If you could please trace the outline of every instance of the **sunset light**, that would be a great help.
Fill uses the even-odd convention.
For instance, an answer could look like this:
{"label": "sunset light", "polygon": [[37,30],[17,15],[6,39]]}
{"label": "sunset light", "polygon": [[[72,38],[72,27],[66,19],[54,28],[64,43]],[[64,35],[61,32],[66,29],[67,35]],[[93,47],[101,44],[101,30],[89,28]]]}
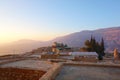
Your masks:
{"label": "sunset light", "polygon": [[0,0],[0,80],[120,80],[120,0]]}
{"label": "sunset light", "polygon": [[77,1],[77,0],[74,1],[70,0],[57,0],[59,1],[53,0],[28,0],[1,0],[0,3],[0,43],[4,43],[18,40],[23,39],[30,39],[44,41],[50,40],[55,38],[59,36],[62,36],[67,34],[84,30],[93,30],[106,27],[119,26],[120,16],[117,16],[120,14],[119,9],[120,9],[119,5],[119,1],[114,1],[114,2],[111,0],[100,1],[92,0],[93,1],[86,0],[82,1],[82,0]]}

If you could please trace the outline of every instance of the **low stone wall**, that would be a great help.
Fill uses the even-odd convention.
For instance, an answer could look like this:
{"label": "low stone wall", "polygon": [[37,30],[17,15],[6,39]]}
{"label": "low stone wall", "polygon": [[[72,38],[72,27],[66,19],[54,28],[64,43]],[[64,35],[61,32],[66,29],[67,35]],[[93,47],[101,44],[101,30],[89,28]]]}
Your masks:
{"label": "low stone wall", "polygon": [[0,64],[1,65],[9,63],[18,61],[25,60],[25,58],[14,58],[16,59],[12,58],[14,59],[8,59],[4,61],[1,61]]}
{"label": "low stone wall", "polygon": [[58,55],[48,54],[43,54],[45,55],[41,55],[41,59],[57,59],[58,57]]}
{"label": "low stone wall", "polygon": [[40,77],[42,77],[42,75],[46,73],[45,71],[37,70],[21,69],[19,68],[0,68],[0,80],[39,80]]}
{"label": "low stone wall", "polygon": [[62,59],[48,59],[49,62],[54,62],[55,63],[62,62],[66,62],[66,60]]}
{"label": "low stone wall", "polygon": [[94,57],[76,57],[72,60],[74,61],[78,61],[91,62],[97,62],[98,60]]}
{"label": "low stone wall", "polygon": [[90,63],[88,62],[84,63],[86,62],[82,63],[71,62],[67,62],[63,64],[65,65],[69,65],[72,66],[70,65],[75,66],[88,66],[101,67],[107,67],[120,68],[120,64],[114,64],[110,65],[112,64],[107,64],[95,63]]}
{"label": "low stone wall", "polygon": [[58,63],[54,63],[54,66],[46,73],[38,80],[54,80],[56,76],[59,72],[61,69],[63,64]]}

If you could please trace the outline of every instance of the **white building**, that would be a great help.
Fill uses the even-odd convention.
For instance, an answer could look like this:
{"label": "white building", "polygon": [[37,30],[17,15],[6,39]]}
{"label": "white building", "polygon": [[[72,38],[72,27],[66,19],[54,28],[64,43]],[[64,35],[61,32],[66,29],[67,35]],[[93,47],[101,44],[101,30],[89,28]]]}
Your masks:
{"label": "white building", "polygon": [[97,57],[99,55],[95,52],[69,52],[69,55],[76,56],[87,56],[91,57],[92,56]]}
{"label": "white building", "polygon": [[98,55],[96,52],[71,52],[68,54],[74,57],[74,59],[72,60],[78,61],[91,62],[97,62],[98,58],[97,59]]}

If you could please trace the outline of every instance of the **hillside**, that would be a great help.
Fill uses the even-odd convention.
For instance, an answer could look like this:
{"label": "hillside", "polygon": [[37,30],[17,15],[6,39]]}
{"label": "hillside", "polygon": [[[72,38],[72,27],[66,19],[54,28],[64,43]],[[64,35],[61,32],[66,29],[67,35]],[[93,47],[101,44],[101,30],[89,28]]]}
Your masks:
{"label": "hillside", "polygon": [[52,40],[44,42],[31,40],[21,40],[11,43],[7,44],[3,46],[0,46],[0,52],[11,52],[15,51],[17,52],[21,52],[32,51],[30,50],[45,46],[50,46],[53,42],[57,41],[55,42],[62,42],[68,44],[68,46],[75,47],[83,47],[84,45],[84,41],[88,39],[90,39],[91,35],[95,37],[98,40],[96,41],[100,41],[102,37],[104,38],[106,50],[109,51],[113,51],[114,48],[118,48],[120,51],[120,27],[111,27],[113,28],[109,28],[94,30],[87,30],[79,32],[71,33],[73,34],[66,35],[62,37],[58,37]]}
{"label": "hillside", "polygon": [[66,43],[70,46],[75,47],[80,47],[84,46],[84,41],[88,39],[90,39],[91,35],[95,37],[97,41],[101,41],[102,36],[103,37],[105,42],[105,46],[107,51],[113,51],[114,48],[118,48],[120,51],[120,34],[119,36],[120,32],[120,27],[112,27],[114,28],[109,28],[94,30],[90,31],[90,30],[83,31],[74,33],[63,37],[57,38],[51,41],[58,41]]}

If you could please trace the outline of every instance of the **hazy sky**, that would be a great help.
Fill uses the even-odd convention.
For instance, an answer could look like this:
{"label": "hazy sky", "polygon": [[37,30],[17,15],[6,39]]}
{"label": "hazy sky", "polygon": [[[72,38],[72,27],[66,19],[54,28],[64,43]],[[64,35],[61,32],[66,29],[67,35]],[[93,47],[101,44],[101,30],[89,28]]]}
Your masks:
{"label": "hazy sky", "polygon": [[24,39],[43,40],[49,40],[55,37],[65,35],[70,33],[77,32],[83,30],[92,30],[101,28],[105,28],[109,27],[118,26],[120,25],[120,0],[0,0],[0,43],[2,43],[19,40],[20,39]]}

